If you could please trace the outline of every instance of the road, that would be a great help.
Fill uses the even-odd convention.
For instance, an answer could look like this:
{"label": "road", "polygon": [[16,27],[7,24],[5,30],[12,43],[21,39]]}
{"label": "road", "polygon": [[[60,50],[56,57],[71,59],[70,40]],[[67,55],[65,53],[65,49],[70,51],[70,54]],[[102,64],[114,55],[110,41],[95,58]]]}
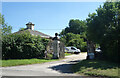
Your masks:
{"label": "road", "polygon": [[80,53],[82,54],[77,54],[76,56],[76,54],[64,57],[66,58],[58,61],[50,62],[49,62],[41,64],[24,65],[18,66],[6,67],[2,67],[2,76],[77,76],[79,75],[75,74],[71,71],[70,70],[71,66],[76,63],[84,59],[86,59],[86,55],[88,54],[85,53]]}

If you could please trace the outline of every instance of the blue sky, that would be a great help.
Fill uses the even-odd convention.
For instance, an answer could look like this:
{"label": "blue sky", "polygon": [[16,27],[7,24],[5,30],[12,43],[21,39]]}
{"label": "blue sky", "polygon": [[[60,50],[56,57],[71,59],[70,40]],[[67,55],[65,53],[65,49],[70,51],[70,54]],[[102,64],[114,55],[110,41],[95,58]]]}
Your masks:
{"label": "blue sky", "polygon": [[9,24],[7,25],[11,25],[13,29],[12,28],[12,32],[16,32],[17,31],[21,28],[26,28],[26,23],[31,22],[35,24],[35,30],[37,30],[46,34],[53,36],[57,31],[57,33],[61,32],[61,30],[68,26],[69,21],[70,19],[74,19],[85,20],[87,17],[89,13],[93,13],[103,2],[3,2],[2,5],[2,14],[4,15],[5,19],[5,21]]}

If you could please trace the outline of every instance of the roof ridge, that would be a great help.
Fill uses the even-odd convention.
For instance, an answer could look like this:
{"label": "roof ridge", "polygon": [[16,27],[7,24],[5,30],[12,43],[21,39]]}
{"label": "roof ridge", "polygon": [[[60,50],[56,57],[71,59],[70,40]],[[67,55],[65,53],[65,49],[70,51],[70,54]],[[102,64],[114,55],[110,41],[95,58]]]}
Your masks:
{"label": "roof ridge", "polygon": [[13,34],[16,33],[21,33],[27,31],[31,32],[30,33],[30,34],[35,35],[40,35],[41,37],[50,38],[51,36],[43,33],[39,31],[36,30],[26,29],[21,31],[20,30],[18,31],[13,33]]}
{"label": "roof ridge", "polygon": [[34,31],[35,31],[43,34],[47,36],[51,36],[49,35],[48,35],[36,30],[31,30]]}

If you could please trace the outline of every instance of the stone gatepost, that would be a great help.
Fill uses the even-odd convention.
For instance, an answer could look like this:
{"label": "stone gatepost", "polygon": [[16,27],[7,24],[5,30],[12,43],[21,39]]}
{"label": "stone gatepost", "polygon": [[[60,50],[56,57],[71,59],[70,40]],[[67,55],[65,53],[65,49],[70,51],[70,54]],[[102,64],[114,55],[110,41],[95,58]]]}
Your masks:
{"label": "stone gatepost", "polygon": [[59,57],[59,41],[57,35],[59,34],[55,33],[55,37],[53,39],[53,59],[58,59]]}
{"label": "stone gatepost", "polygon": [[94,59],[95,57],[95,47],[93,42],[91,41],[87,41],[87,59]]}

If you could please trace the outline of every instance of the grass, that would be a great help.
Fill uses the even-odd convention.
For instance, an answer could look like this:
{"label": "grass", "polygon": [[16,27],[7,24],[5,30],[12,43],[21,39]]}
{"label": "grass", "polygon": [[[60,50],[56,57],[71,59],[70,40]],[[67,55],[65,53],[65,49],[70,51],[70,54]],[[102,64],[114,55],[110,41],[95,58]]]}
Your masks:
{"label": "grass", "polygon": [[10,60],[2,60],[2,67],[13,66],[24,65],[33,64],[42,63],[54,61],[59,60],[57,59],[48,60],[44,59],[13,59],[15,60],[12,59]]}
{"label": "grass", "polygon": [[75,74],[76,73],[87,76],[94,76],[103,77],[116,78],[120,78],[120,75],[118,74],[118,70],[120,70],[120,67],[119,69],[118,64],[104,61],[96,60],[84,60],[80,62],[74,65],[73,64],[72,70]]}
{"label": "grass", "polygon": [[73,55],[71,53],[65,53],[65,56]]}
{"label": "grass", "polygon": [[[48,59],[50,60],[44,59],[11,59],[9,60],[2,60],[2,65],[0,65],[1,66],[3,67],[14,66],[22,65],[35,64],[48,62],[60,60],[58,59]],[[65,53],[65,56],[71,55],[73,54],[68,53]]]}

